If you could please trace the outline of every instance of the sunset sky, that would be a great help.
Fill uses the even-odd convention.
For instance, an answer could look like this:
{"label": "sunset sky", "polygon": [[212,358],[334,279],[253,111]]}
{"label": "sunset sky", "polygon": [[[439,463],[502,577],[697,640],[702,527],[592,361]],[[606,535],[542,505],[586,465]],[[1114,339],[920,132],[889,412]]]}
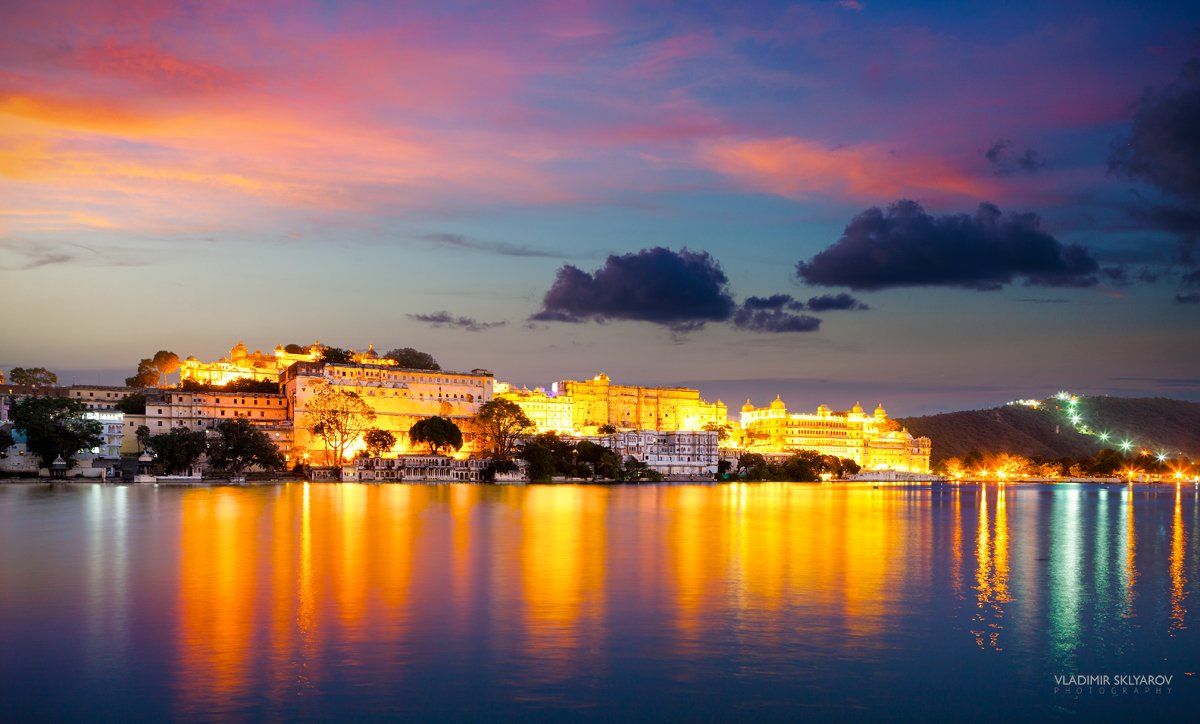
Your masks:
{"label": "sunset sky", "polygon": [[430,3],[425,10],[397,9],[390,3],[3,2],[0,6],[0,284],[5,302],[0,367],[47,365],[69,382],[117,382],[157,349],[215,359],[238,341],[266,350],[287,342],[424,349],[452,369],[487,367],[502,379],[533,385],[605,371],[622,382],[692,384],[736,407],[748,396],[763,405],[779,391],[793,408],[882,402],[897,414],[979,406],[1066,389],[1079,392],[1200,398],[1200,64],[1200,12],[1196,3],[892,3],[847,0],[805,3]]}

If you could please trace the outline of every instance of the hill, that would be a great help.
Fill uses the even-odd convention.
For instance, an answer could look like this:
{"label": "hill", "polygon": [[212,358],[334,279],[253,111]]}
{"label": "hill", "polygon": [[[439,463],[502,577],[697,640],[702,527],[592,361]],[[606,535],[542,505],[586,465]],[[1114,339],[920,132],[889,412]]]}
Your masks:
{"label": "hill", "polygon": [[[1200,403],[1161,398],[1128,398],[1099,396],[1074,398],[1075,403],[1055,398],[1043,400],[1039,408],[1016,404],[984,410],[966,411],[897,419],[915,436],[928,436],[933,442],[934,462],[951,457],[962,457],[976,450],[982,453],[1009,453],[1050,458],[1090,456],[1103,447],[1117,447],[1122,440],[1129,440],[1134,448],[1183,453],[1193,456],[1200,454]],[[1081,418],[1075,423],[1070,417],[1073,411]],[[1109,434],[1109,442],[1100,438],[1101,432]]]}

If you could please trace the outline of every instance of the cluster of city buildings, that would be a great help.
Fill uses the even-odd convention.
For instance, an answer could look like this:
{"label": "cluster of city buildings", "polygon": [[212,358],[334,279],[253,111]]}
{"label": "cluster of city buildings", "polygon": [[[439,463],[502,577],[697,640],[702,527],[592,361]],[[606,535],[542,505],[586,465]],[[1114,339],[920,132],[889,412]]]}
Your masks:
{"label": "cluster of city buildings", "polygon": [[[641,461],[668,477],[710,477],[723,457],[735,460],[743,451],[782,456],[806,449],[853,460],[865,469],[929,473],[930,440],[914,437],[890,419],[880,405],[869,415],[858,405],[840,412],[821,404],[814,413],[789,412],[780,398],[759,409],[747,401],[737,419],[730,418],[724,401],[707,402],[696,388],[622,385],[601,373],[589,379],[557,381],[547,388],[517,387],[497,380],[489,370],[453,371],[408,369],[368,348],[343,362],[324,362],[320,342],[307,347],[277,346],[273,353],[251,352],[240,342],[223,358],[207,363],[190,356],[179,364],[180,385],[148,389],[90,385],[28,389],[0,386],[0,426],[7,423],[8,400],[27,394],[64,396],[80,401],[104,427],[104,445],[76,457],[81,470],[114,469],[121,457],[140,454],[136,431],[144,425],[152,436],[175,429],[212,430],[223,421],[243,418],[271,437],[289,464],[333,465],[323,440],[312,431],[310,408],[315,396],[327,388],[356,393],[376,416],[371,426],[391,432],[399,442],[382,458],[400,461],[363,463],[357,473],[363,479],[386,479],[386,475],[472,480],[480,476],[478,443],[469,423],[487,401],[500,398],[517,404],[540,432],[590,440]],[[426,447],[410,443],[408,432],[416,421],[433,416],[448,417],[464,431],[464,447],[450,456],[458,462],[429,464]],[[17,471],[35,464],[18,443],[0,462],[0,471]],[[275,392],[248,392],[220,389],[240,379],[278,385]],[[139,391],[146,396],[144,409],[120,409],[118,402]],[[345,450],[347,459],[359,458],[366,442],[360,437]]]}

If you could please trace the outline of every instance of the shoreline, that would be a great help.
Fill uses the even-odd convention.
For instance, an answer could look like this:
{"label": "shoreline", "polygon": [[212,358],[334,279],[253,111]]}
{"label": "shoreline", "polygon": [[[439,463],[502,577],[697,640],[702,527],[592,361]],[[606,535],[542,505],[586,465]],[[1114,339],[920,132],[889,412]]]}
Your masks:
{"label": "shoreline", "polygon": [[96,478],[2,477],[0,485],[65,484],[85,484],[123,486],[168,487],[252,487],[281,485],[297,483],[373,485],[433,485],[438,484],[453,485],[512,486],[541,485],[576,485],[623,486],[696,484],[715,485],[739,483],[759,484],[770,483],[785,483],[799,485],[827,485],[887,487],[929,487],[938,486],[957,487],[965,485],[1008,485],[1012,486],[1065,484],[1097,486],[1128,485],[1151,486],[1168,486],[1189,483],[1200,486],[1200,480],[1192,479],[1148,481],[1106,478],[1086,479],[1044,479],[999,481],[983,479],[945,480],[877,480],[777,481],[716,480],[709,478],[700,478],[651,481],[585,480],[570,479],[543,481],[490,482],[418,478],[399,480],[361,481],[313,480],[302,478],[278,478],[255,480],[232,481],[226,478],[216,478],[196,480],[167,480],[150,482],[116,479],[101,480]]}

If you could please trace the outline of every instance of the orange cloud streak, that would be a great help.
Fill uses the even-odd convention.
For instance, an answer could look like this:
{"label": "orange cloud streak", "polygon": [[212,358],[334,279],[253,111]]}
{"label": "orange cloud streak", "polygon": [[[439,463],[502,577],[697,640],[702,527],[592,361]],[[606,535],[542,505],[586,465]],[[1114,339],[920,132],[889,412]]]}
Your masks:
{"label": "orange cloud streak", "polygon": [[752,189],[794,198],[817,196],[847,197],[871,202],[904,197],[927,198],[967,197],[975,199],[985,197],[993,190],[986,182],[954,168],[945,161],[932,158],[903,156],[878,145],[856,145],[831,148],[813,141],[794,137],[754,140],[723,139],[705,143],[700,146],[699,161],[705,166],[735,179]]}

